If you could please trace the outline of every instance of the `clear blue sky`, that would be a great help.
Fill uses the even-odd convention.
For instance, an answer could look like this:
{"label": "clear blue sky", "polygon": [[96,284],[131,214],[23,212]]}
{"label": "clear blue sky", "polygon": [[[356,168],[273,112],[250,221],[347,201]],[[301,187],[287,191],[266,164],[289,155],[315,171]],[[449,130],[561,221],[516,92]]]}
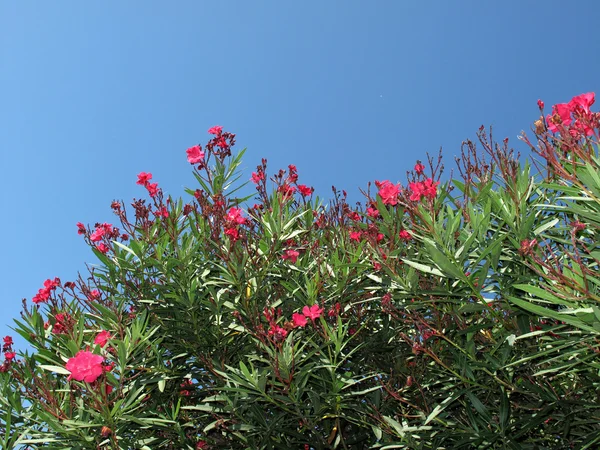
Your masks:
{"label": "clear blue sky", "polygon": [[497,138],[509,137],[521,149],[515,137],[537,118],[536,100],[541,97],[548,105],[569,100],[573,95],[600,89],[600,39],[597,32],[600,3],[596,0],[572,2],[496,1],[259,1],[0,1],[0,172],[2,257],[0,261],[0,337],[8,333],[10,320],[19,314],[22,298],[31,299],[47,277],[71,280],[95,258],[77,234],[75,224],[111,221],[110,201],[146,195],[135,183],[138,171],[151,171],[166,193],[178,196],[195,184],[185,157],[185,148],[207,140],[206,130],[216,123],[237,134],[239,148],[248,147],[245,163],[248,173],[266,156],[273,171],[292,162],[299,168],[300,181],[315,187],[319,195],[327,197],[333,184],[358,198],[358,187],[378,178],[401,181],[416,159],[443,146],[449,167],[465,138],[473,138],[479,125],[495,125]]}

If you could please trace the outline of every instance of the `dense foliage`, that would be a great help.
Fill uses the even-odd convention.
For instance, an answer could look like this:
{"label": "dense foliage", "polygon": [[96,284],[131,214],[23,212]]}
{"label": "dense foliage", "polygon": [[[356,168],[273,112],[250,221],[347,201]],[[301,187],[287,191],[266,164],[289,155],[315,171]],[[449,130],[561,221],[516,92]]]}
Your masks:
{"label": "dense foliage", "polygon": [[325,205],[300,179],[293,165],[268,177],[265,159],[250,176],[257,194],[242,198],[245,177],[238,172],[243,152],[232,154],[236,136],[213,126],[209,144],[186,150],[199,188],[189,190],[189,201],[167,198],[148,172],[138,174],[138,183],[148,191],[149,200],[135,200],[129,209],[121,201],[111,204],[120,224],[77,225],[98,260],[87,275],[71,283],[49,278],[15,322],[15,331],[28,341],[30,350],[16,354],[11,336],[4,337],[4,361],[0,367],[0,436],[2,448],[87,449],[324,449],[597,448],[600,438],[599,368],[600,298],[600,161],[598,157],[599,114],[590,111],[594,94],[584,94],[554,108],[534,124],[535,143],[521,137],[533,150],[531,161],[523,162],[508,146],[480,128],[478,143],[466,141],[457,160],[459,176],[441,184],[441,157],[417,163],[405,186],[384,180],[366,188],[363,203],[351,207],[341,190]]}

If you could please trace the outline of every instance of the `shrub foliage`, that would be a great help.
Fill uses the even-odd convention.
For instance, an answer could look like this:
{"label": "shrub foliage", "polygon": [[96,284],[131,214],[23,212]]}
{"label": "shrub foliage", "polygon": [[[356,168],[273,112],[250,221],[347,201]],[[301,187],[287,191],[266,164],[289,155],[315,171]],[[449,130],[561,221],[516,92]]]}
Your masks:
{"label": "shrub foliage", "polygon": [[269,177],[265,159],[250,176],[257,193],[243,197],[246,176],[239,172],[243,151],[232,154],[236,136],[213,126],[208,144],[187,149],[198,189],[188,189],[188,201],[166,197],[148,172],[138,174],[138,183],[148,191],[148,199],[111,205],[118,224],[77,225],[98,260],[87,275],[69,283],[51,278],[25,306],[13,329],[28,342],[30,348],[17,354],[11,337],[4,338],[4,361],[0,367],[0,436],[2,448],[87,449],[346,449],[597,448],[600,438],[599,411],[600,293],[600,161],[598,157],[599,114],[590,111],[594,94],[585,94],[552,108],[552,113],[534,123],[535,142],[522,135],[533,156],[525,161],[481,128],[476,142],[464,142],[456,176],[443,183],[441,158],[428,158],[427,166],[418,162],[404,186],[385,180],[367,186],[362,204],[348,205],[345,192],[334,190],[333,199],[324,204],[300,179],[293,164]]}

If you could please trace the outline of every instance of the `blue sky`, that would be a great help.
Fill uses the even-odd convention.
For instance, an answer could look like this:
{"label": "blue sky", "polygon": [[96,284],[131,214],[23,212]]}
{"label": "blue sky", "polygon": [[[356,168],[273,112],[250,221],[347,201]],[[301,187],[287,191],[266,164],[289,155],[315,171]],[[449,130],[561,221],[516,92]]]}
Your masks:
{"label": "blue sky", "polygon": [[293,162],[298,168],[301,182],[314,186],[319,196],[328,197],[332,185],[348,190],[351,197],[358,200],[358,188],[377,178],[404,182],[405,172],[419,159],[443,146],[449,168],[462,140],[474,137],[479,125],[494,125],[498,139],[508,136],[518,149],[522,149],[515,137],[538,117],[536,100],[541,97],[548,106],[584,92],[598,91],[600,66],[597,26],[600,4],[596,1],[563,2],[403,1],[188,1],[166,2],[160,1],[95,2],[65,1],[46,2],[0,1],[0,172],[2,257],[0,261],[0,335],[13,334],[7,326],[19,314],[22,298],[31,299],[47,277],[71,280],[95,259],[76,232],[76,222],[112,221],[110,201],[146,195],[135,183],[139,171],[151,171],[165,192],[178,197],[195,184],[185,157],[185,148],[207,140],[206,130],[216,123],[237,134],[238,148],[248,147],[244,165],[248,174],[266,156],[272,172]]}

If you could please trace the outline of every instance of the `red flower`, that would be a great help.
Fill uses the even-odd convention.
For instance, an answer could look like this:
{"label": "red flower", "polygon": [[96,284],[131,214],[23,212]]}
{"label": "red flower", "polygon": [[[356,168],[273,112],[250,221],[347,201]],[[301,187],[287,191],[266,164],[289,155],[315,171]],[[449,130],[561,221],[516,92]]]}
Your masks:
{"label": "red flower", "polygon": [[423,174],[425,167],[424,165],[419,162],[417,162],[417,163],[414,167],[415,172],[419,175]]}
{"label": "red flower", "polygon": [[303,310],[302,311],[304,315],[308,318],[312,320],[318,319],[322,314],[323,312],[323,308],[321,308],[316,304],[309,307],[310,306],[304,306]]}
{"label": "red flower", "polygon": [[72,329],[73,324],[73,320],[71,315],[67,313],[57,313],[55,316],[55,322],[52,328],[52,332],[55,334],[65,334]]}
{"label": "red flower", "polygon": [[202,150],[200,145],[196,145],[196,146],[191,147],[186,150],[188,162],[191,164],[196,164],[200,163],[203,159],[205,155],[205,154]]}
{"label": "red flower", "polygon": [[202,440],[198,441],[195,447],[196,449],[197,450],[207,449],[208,448],[208,444],[206,441]]}
{"label": "red flower", "polygon": [[91,291],[90,292],[87,297],[89,298],[87,299],[94,301],[94,300],[98,300],[101,296],[101,293],[96,289],[95,289]]}
{"label": "red flower", "polygon": [[293,196],[293,195],[296,191],[296,187],[292,186],[288,184],[284,184],[280,186],[279,186],[277,190],[278,192],[282,193],[283,199],[286,200]]}
{"label": "red flower", "polygon": [[100,347],[104,347],[108,341],[112,337],[110,333],[108,331],[104,330],[97,334],[93,344],[100,345]]}
{"label": "red flower", "polygon": [[228,147],[227,141],[226,141],[224,137],[220,136],[216,139],[216,143],[220,148],[224,149]]}
{"label": "red flower", "polygon": [[292,320],[295,327],[302,327],[306,326],[307,322],[307,318],[302,314],[297,313],[293,313],[292,316]]}
{"label": "red flower", "polygon": [[226,230],[223,232],[230,237],[233,241],[237,241],[239,238],[239,232],[236,227],[232,227],[224,229]]}
{"label": "red flower", "polygon": [[11,336],[5,336],[3,339],[3,343],[4,347],[9,347],[13,345],[13,340]]}
{"label": "red flower", "polygon": [[84,381],[90,383],[94,382],[97,378],[101,376],[104,371],[103,364],[104,358],[101,356],[88,351],[79,351],[76,356],[68,360],[65,368],[71,373],[68,378],[68,380],[74,379],[78,381]]}
{"label": "red flower", "polygon": [[283,261],[284,260],[288,260],[292,263],[295,264],[298,258],[299,254],[299,252],[295,250],[291,249],[287,249],[282,256]]}
{"label": "red flower", "polygon": [[169,213],[167,208],[165,207],[167,206],[162,206],[160,209],[154,212],[154,215],[158,217],[162,217],[167,218],[169,217]]}
{"label": "red flower", "polygon": [[263,171],[261,170],[257,171],[259,172],[252,172],[251,179],[255,184],[257,184],[261,181],[265,179],[265,175]]}
{"label": "red flower", "polygon": [[80,222],[77,223],[78,230],[78,234],[85,234],[86,232],[86,228],[84,224]]}
{"label": "red flower", "polygon": [[370,207],[367,210],[367,215],[372,218],[376,218],[379,216],[379,212],[377,209]]}
{"label": "red flower", "polygon": [[301,195],[306,196],[310,196],[313,192],[313,188],[305,185],[298,185],[298,189]]}
{"label": "red flower", "polygon": [[97,250],[104,254],[105,254],[109,251],[109,247],[103,243],[100,243],[97,247],[96,246]]}
{"label": "red flower", "polygon": [[208,131],[209,134],[218,135],[220,135],[222,132],[223,127],[218,125],[210,128]]}
{"label": "red flower", "polygon": [[6,353],[5,351],[5,360],[10,362],[11,361],[16,357],[16,353],[11,351],[7,351]]}
{"label": "red flower", "polygon": [[355,241],[360,242],[362,233],[359,231],[352,231],[350,234],[350,239]]}
{"label": "red flower", "polygon": [[406,230],[401,230],[399,234],[400,239],[407,241],[411,240],[412,237],[410,233]]}
{"label": "red flower", "polygon": [[586,114],[590,114],[590,107],[595,101],[595,94],[592,92],[583,94],[576,96],[572,98],[568,105],[570,106],[573,111],[579,109]]}
{"label": "red flower", "polygon": [[547,116],[548,129],[554,133],[558,132],[559,130],[557,125],[569,126],[572,121],[571,116],[572,108],[571,104],[564,103],[554,105],[552,109],[552,114]]}
{"label": "red flower", "polygon": [[158,183],[149,183],[145,185],[150,196],[150,197],[154,198],[158,193],[159,189],[158,187]]}
{"label": "red flower", "polygon": [[396,205],[398,201],[399,187],[387,180],[380,182],[376,181],[375,183],[379,190],[378,194],[379,194],[384,204],[392,205],[392,206]]}
{"label": "red flower", "polygon": [[239,225],[244,224],[246,223],[247,219],[242,216],[242,209],[238,208],[232,208],[228,211],[227,216],[227,220],[234,223]]}
{"label": "red flower", "polygon": [[268,332],[268,335],[274,337],[275,340],[282,340],[287,336],[288,332],[283,328],[278,325],[272,323],[271,327]]}
{"label": "red flower", "polygon": [[46,302],[50,299],[51,293],[54,290],[60,285],[60,280],[58,277],[53,280],[48,279],[44,281],[44,287],[38,290],[38,293],[32,298],[32,302],[36,304]]}
{"label": "red flower", "polygon": [[101,240],[104,235],[106,231],[105,230],[103,226],[96,228],[95,231],[91,234],[90,239],[92,242],[96,242]]}
{"label": "red flower", "polygon": [[423,182],[424,192],[424,196],[429,197],[427,198],[433,199],[436,197],[437,193],[437,187],[440,183],[439,182],[435,182],[430,178],[429,178]]}
{"label": "red flower", "polygon": [[137,175],[138,179],[136,183],[136,184],[146,186],[144,185],[148,184],[149,180],[152,179],[152,175],[151,173],[141,172]]}
{"label": "red flower", "polygon": [[544,102],[542,100],[538,99],[537,104],[540,110],[543,110],[544,108]]}

